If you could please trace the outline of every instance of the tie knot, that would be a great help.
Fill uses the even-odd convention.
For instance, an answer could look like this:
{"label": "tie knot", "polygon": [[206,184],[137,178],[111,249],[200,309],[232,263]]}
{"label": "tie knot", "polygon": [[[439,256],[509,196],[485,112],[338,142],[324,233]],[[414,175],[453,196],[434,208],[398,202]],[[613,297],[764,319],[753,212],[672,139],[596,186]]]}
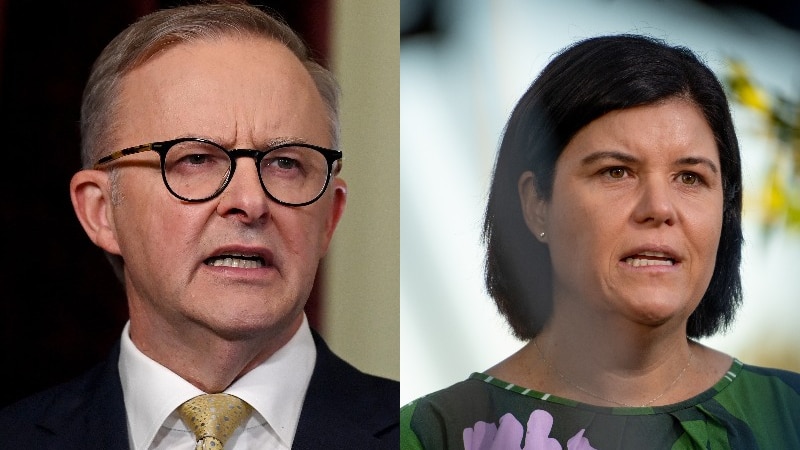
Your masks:
{"label": "tie knot", "polygon": [[194,432],[197,439],[197,449],[210,448],[220,450],[231,435],[251,413],[252,407],[241,399],[230,394],[220,393],[218,394],[206,394],[195,397],[182,404],[179,408],[179,412],[183,420]]}

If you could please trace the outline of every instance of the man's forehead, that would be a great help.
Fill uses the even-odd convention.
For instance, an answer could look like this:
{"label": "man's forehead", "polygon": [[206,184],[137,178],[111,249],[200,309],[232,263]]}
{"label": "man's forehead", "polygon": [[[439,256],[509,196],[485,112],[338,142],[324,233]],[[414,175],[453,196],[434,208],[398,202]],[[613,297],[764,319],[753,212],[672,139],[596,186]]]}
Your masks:
{"label": "man's forehead", "polygon": [[[330,145],[327,109],[313,80],[303,64],[282,43],[262,38],[237,38],[233,37],[178,44],[127,74],[123,81],[118,106],[120,134],[124,145],[137,145],[139,140],[170,139],[185,136],[203,137],[214,140],[223,145],[234,145],[245,134],[259,145],[281,138],[305,141],[324,146]],[[125,136],[131,133],[140,136]]]}

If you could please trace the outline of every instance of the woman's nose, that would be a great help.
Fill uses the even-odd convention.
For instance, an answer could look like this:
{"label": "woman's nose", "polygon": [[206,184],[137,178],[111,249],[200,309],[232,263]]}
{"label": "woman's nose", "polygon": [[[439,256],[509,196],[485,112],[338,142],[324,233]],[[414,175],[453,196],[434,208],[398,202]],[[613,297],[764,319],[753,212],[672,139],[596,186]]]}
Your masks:
{"label": "woman's nose", "polygon": [[637,222],[642,223],[652,222],[657,225],[664,224],[673,225],[676,219],[676,212],[673,193],[670,187],[669,180],[658,180],[652,179],[646,181],[642,184],[638,200],[634,213],[634,217]]}

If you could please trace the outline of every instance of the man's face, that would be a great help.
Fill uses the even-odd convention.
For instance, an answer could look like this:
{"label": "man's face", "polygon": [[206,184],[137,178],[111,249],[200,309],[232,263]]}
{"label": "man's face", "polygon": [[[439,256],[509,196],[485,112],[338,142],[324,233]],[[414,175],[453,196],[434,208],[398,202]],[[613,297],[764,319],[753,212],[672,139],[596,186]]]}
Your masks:
{"label": "man's face", "polygon": [[[201,203],[186,203],[172,196],[162,182],[157,153],[145,152],[119,160],[118,200],[110,208],[115,239],[126,266],[126,286],[133,321],[164,324],[176,331],[189,324],[199,324],[227,337],[238,338],[260,333],[291,333],[301,320],[300,314],[312,287],[317,267],[326,250],[345,203],[345,182],[333,179],[324,196],[310,206],[285,207],[269,199],[262,189],[252,158],[238,158],[236,170],[227,188],[217,198]],[[286,141],[309,143],[329,148],[332,144],[326,108],[308,72],[291,52],[277,42],[252,38],[227,39],[179,45],[158,55],[125,77],[114,133],[116,149],[188,136],[210,139],[228,148],[264,149]]]}

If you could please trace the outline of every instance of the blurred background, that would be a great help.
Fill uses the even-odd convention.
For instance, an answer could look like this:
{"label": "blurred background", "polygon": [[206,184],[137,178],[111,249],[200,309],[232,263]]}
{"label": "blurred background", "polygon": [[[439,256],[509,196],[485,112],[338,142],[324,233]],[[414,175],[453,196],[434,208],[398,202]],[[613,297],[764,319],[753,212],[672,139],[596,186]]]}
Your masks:
{"label": "blurred background", "polygon": [[[68,380],[105,357],[128,317],[123,292],[101,251],[86,237],[73,212],[69,197],[69,179],[80,166],[78,126],[80,99],[89,68],[104,45],[135,18],[159,8],[194,2],[186,0],[54,0],[43,3],[24,0],[0,0],[0,135],[4,167],[0,244],[5,256],[0,264],[0,356],[15,368],[4,372],[6,387],[0,394],[0,406],[57,382]],[[262,0],[249,2],[266,7],[284,18],[304,38],[318,60],[335,72],[343,89],[341,149],[346,157],[342,175],[348,183],[348,204],[307,306],[309,320],[325,337],[333,350],[363,371],[399,380],[399,1],[377,2],[369,0]]]}
{"label": "blurred background", "polygon": [[483,248],[480,235],[490,176],[503,127],[516,101],[552,56],[571,42],[597,34],[630,32],[650,35],[693,48],[719,76],[729,91],[743,157],[745,192],[744,221],[745,242],[742,271],[745,299],[734,326],[726,333],[703,341],[748,363],[800,370],[800,197],[800,3],[795,1],[589,0],[536,1],[524,0],[470,1],[445,0],[402,0],[401,11],[401,270],[400,274],[401,350],[401,404],[466,378],[471,372],[485,370],[523,346],[512,337],[483,285]]}

